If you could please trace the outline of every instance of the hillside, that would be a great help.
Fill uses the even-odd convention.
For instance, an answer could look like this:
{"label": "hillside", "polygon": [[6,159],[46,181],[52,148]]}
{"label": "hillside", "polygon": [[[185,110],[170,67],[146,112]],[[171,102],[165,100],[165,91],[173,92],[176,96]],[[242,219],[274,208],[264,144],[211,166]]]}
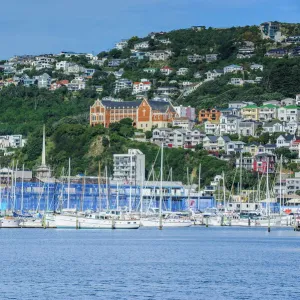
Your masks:
{"label": "hillside", "polygon": [[[89,106],[98,98],[110,96],[127,100],[133,100],[137,97],[130,88],[116,89],[119,79],[127,79],[133,83],[146,79],[151,83],[151,89],[137,94],[148,97],[168,97],[175,104],[191,105],[197,108],[226,107],[229,101],[252,101],[259,105],[265,100],[279,100],[299,94],[300,78],[300,60],[296,52],[297,42],[287,42],[289,35],[299,35],[299,24],[281,24],[282,33],[286,35],[285,39],[278,41],[263,38],[258,26],[235,27],[226,29],[206,28],[196,28],[176,30],[169,32],[153,33],[144,38],[133,37],[119,47],[108,52],[100,52],[95,58],[82,54],[71,55],[66,53],[51,56],[41,69],[38,57],[17,59],[13,58],[11,66],[6,62],[1,62],[0,73],[2,77],[0,96],[0,134],[22,134],[28,138],[27,145],[11,157],[1,156],[1,165],[9,164],[14,158],[32,168],[40,160],[41,134],[42,124],[46,124],[49,155],[49,161],[58,176],[71,155],[73,174],[86,171],[91,174],[97,174],[98,163],[112,165],[112,154],[124,152],[131,147],[140,148],[146,155],[148,173],[158,149],[156,145],[134,142],[117,130],[115,134],[101,127],[92,128],[88,127]],[[194,174],[200,162],[209,167],[215,164],[216,168],[206,169],[205,179],[207,183],[214,175],[231,168],[228,163],[208,156],[204,151],[188,151],[181,149],[167,149],[167,167],[172,167],[175,175],[173,179],[187,182],[186,167]],[[206,72],[222,69],[231,64],[242,66],[243,72],[227,73],[210,80],[206,80]],[[78,75],[84,78],[84,88],[73,90],[63,85],[58,88],[52,89],[53,84],[66,80],[75,87],[81,84]],[[73,72],[65,72],[62,68],[54,68],[54,63],[67,63],[77,69]],[[38,87],[39,77],[46,73],[49,77],[49,88]],[[285,49],[281,58],[265,55],[269,50],[278,48]],[[157,51],[165,52],[163,60],[152,60],[148,54]],[[161,87],[176,87],[176,91],[166,95],[158,93]],[[243,85],[228,84],[233,77],[245,81]],[[263,65],[263,70],[251,68],[253,64]],[[171,73],[163,73],[161,69],[167,66]],[[30,85],[26,86],[25,81],[35,77]],[[15,69],[14,73],[5,72],[10,68]]]}

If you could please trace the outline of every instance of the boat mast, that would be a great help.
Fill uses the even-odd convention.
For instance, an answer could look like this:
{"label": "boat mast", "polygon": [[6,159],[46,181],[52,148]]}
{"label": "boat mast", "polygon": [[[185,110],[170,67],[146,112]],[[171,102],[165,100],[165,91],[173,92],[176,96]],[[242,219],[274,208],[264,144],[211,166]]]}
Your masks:
{"label": "boat mast", "polygon": [[143,209],[143,191],[144,181],[144,177],[142,176],[140,188],[140,213],[142,217]]}
{"label": "boat mast", "polygon": [[199,164],[199,168],[198,179],[198,206],[197,204],[198,208],[199,210],[200,200],[200,191],[201,177],[201,164]]}
{"label": "boat mast", "polygon": [[117,210],[119,210],[119,181],[117,181],[117,185],[116,198],[116,202]]}
{"label": "boat mast", "polygon": [[105,170],[106,182],[106,209],[109,210],[109,197],[108,193],[109,195],[108,190],[108,170],[107,166],[105,166]]}
{"label": "boat mast", "polygon": [[50,185],[49,175],[47,178],[48,183],[47,188],[47,193],[46,208],[46,213],[49,209],[49,204],[50,192],[49,183]]}
{"label": "boat mast", "polygon": [[268,206],[268,215],[270,218],[270,198],[269,183],[269,159],[267,156],[267,167],[266,171],[267,169],[266,184],[266,195]]}
{"label": "boat mast", "polygon": [[240,211],[241,213],[242,201],[242,152],[240,152],[240,181],[239,185],[240,201]]}
{"label": "boat mast", "polygon": [[86,171],[84,172],[83,183],[83,192],[82,196],[81,209],[81,213],[83,210],[84,206],[85,192],[86,177]]}
{"label": "boat mast", "polygon": [[133,168],[132,163],[132,152],[130,155],[130,173],[129,177],[130,183],[129,181],[130,186],[129,195],[129,211],[131,214],[132,208],[132,166]]}
{"label": "boat mast", "polygon": [[98,175],[98,190],[99,202],[98,207],[100,213],[102,209],[101,189],[101,165],[99,160]]}
{"label": "boat mast", "polygon": [[67,209],[71,208],[70,207],[70,184],[71,168],[71,160],[69,156],[68,175],[68,186],[67,201]]}
{"label": "boat mast", "polygon": [[280,161],[280,168],[279,172],[280,172],[279,176],[280,174],[279,178],[280,184],[279,188],[280,194],[280,214],[281,216],[282,204],[282,156],[281,154]]}
{"label": "boat mast", "polygon": [[159,228],[161,231],[163,227],[162,216],[162,210],[163,192],[163,142],[161,145],[161,159],[160,176],[160,191],[159,208]]}
{"label": "boat mast", "polygon": [[12,208],[12,211],[16,210],[15,209],[15,204],[14,191],[14,187],[13,189],[14,185],[14,161],[13,159],[11,174],[11,186],[10,184],[11,188],[10,195],[10,200]]}
{"label": "boat mast", "polygon": [[227,208],[226,199],[226,195],[225,190],[226,192],[225,187],[225,177],[224,170],[222,175],[223,179],[223,193],[224,207],[224,212],[225,212],[227,211],[226,206]]}
{"label": "boat mast", "polygon": [[1,165],[0,168],[0,216],[2,213],[2,178]]}
{"label": "boat mast", "polygon": [[24,165],[23,163],[22,170],[22,176],[21,191],[21,206],[20,210],[21,208],[21,214],[23,210],[24,196]]}

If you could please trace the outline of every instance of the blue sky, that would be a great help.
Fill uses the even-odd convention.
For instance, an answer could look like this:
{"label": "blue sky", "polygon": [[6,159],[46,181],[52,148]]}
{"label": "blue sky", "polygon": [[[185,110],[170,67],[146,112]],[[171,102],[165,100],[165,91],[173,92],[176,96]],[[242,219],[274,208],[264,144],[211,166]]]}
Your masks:
{"label": "blue sky", "polygon": [[55,53],[65,50],[81,52],[92,52],[96,53],[113,47],[114,43],[123,38],[129,38],[134,35],[143,36],[152,31],[169,30],[189,27],[193,25],[203,25],[215,27],[225,27],[238,25],[259,24],[264,21],[273,20],[288,22],[300,22],[300,0],[164,0],[53,0],[49,1],[33,0],[22,1],[18,0],[10,0],[1,2],[0,7],[0,59],[4,59],[14,55],[48,53]]}

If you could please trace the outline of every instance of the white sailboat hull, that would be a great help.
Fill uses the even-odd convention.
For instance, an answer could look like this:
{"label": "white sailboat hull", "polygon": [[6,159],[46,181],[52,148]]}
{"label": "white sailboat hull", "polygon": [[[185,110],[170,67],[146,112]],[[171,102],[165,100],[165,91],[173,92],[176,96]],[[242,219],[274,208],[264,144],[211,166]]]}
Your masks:
{"label": "white sailboat hull", "polygon": [[56,227],[59,228],[67,228],[74,229],[78,228],[79,229],[112,229],[113,223],[112,225],[112,220],[107,220],[93,219],[82,217],[71,216],[65,215],[56,215],[55,218]]}
{"label": "white sailboat hull", "polygon": [[101,219],[71,216],[65,215],[56,215],[55,218],[56,228],[85,229],[138,229],[140,225],[137,220],[121,220],[105,219]]}
{"label": "white sailboat hull", "polygon": [[[163,227],[189,227],[193,225],[192,221],[188,220],[169,219],[163,219],[162,224]],[[158,218],[156,219],[141,219],[140,222],[141,226],[148,227],[159,227],[160,223]]]}
{"label": "white sailboat hull", "polygon": [[27,219],[21,220],[20,225],[20,227],[25,228],[42,228],[43,226],[42,220],[40,219],[29,218]]}
{"label": "white sailboat hull", "polygon": [[116,220],[114,224],[114,228],[117,229],[138,229],[140,227],[139,220]]}
{"label": "white sailboat hull", "polygon": [[4,219],[0,219],[0,228],[20,228],[19,223],[20,225],[20,220],[15,218],[2,218]]}

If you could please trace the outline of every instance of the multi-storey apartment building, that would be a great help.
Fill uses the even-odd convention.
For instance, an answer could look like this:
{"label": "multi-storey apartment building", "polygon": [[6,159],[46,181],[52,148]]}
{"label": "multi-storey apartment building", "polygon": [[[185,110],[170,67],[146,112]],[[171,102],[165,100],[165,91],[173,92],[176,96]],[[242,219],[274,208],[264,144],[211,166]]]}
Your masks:
{"label": "multi-storey apartment building", "polygon": [[241,109],[241,115],[244,120],[258,120],[259,118],[259,107],[258,107],[255,105],[248,105],[242,108]]}
{"label": "multi-storey apartment building", "polygon": [[271,104],[267,104],[262,106],[259,108],[259,120],[264,121],[269,121],[273,119],[276,119],[277,117],[278,106]]}
{"label": "multi-storey apartment building", "polygon": [[289,106],[280,107],[278,110],[278,119],[282,121],[288,121],[286,122],[292,121],[296,121],[296,123],[299,119],[300,113],[299,107],[295,105],[287,105]]}
{"label": "multi-storey apartment building", "polygon": [[203,109],[199,111],[199,116],[198,118],[199,122],[212,121],[219,121],[221,114],[221,112],[215,108],[211,108],[213,109]]}
{"label": "multi-storey apartment building", "polygon": [[113,154],[114,166],[114,180],[123,180],[129,183],[139,182],[144,181],[145,177],[145,156],[140,150],[136,149],[128,149],[128,154]]}

